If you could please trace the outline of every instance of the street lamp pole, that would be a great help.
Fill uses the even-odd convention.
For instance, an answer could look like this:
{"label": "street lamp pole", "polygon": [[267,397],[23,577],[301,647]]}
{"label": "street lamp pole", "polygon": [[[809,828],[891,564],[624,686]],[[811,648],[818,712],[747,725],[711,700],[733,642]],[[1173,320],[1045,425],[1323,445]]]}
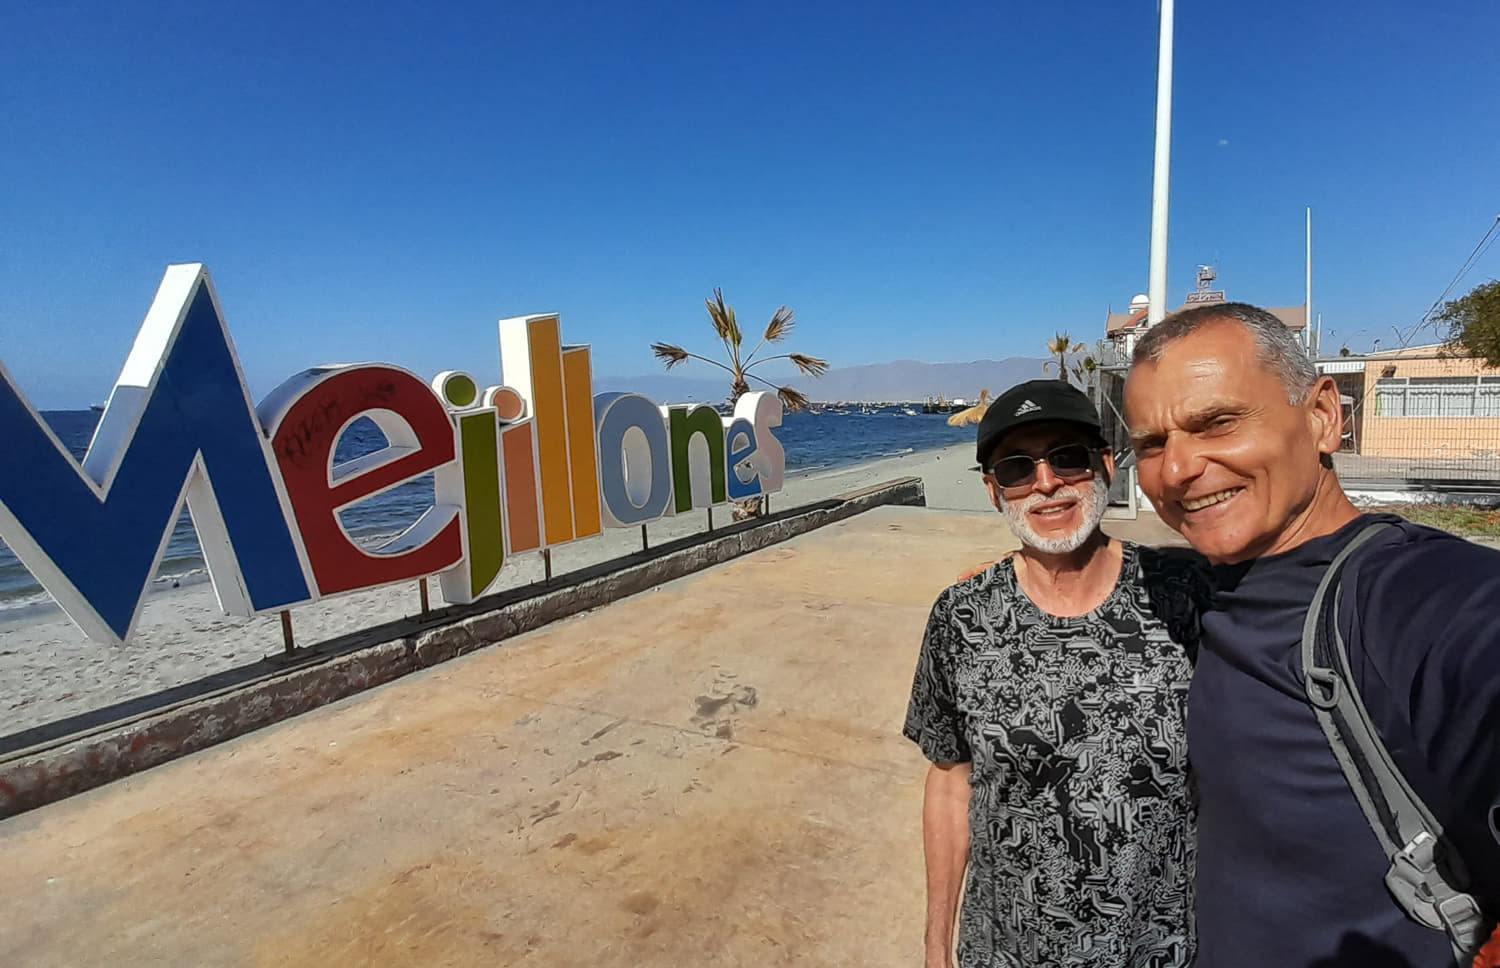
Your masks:
{"label": "street lamp pole", "polygon": [[1169,191],[1173,49],[1174,0],[1160,0],[1160,16],[1158,75],[1150,253],[1148,325],[1154,325],[1166,316],[1167,290],[1167,246]]}

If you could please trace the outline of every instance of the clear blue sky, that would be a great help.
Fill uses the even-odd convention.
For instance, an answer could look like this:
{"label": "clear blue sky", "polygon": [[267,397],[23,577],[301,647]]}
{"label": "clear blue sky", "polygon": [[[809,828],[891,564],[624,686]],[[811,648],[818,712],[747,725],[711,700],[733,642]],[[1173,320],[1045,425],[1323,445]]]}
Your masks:
{"label": "clear blue sky", "polygon": [[[308,364],[364,359],[498,376],[495,318],[559,310],[566,340],[593,343],[597,374],[655,372],[647,345],[658,338],[711,348],[702,299],[718,284],[747,321],[762,322],[783,302],[799,314],[795,346],[843,366],[908,358],[937,361],[1038,354],[1054,329],[1097,339],[1107,310],[1146,288],[1157,19],[1153,0],[975,3],[471,3],[224,4],[11,1],[0,13],[0,357],[40,407],[77,407],[106,395],[168,262],[206,261],[257,396]],[[1303,206],[1315,209],[1315,304],[1330,330],[1359,349],[1420,317],[1500,210],[1500,88],[1495,71],[1500,6],[1489,0],[1420,4],[1399,0],[1178,0],[1170,287],[1174,305],[1191,287],[1195,263],[1216,261],[1231,297],[1280,306],[1303,301]],[[1499,245],[1463,288],[1500,273]]]}

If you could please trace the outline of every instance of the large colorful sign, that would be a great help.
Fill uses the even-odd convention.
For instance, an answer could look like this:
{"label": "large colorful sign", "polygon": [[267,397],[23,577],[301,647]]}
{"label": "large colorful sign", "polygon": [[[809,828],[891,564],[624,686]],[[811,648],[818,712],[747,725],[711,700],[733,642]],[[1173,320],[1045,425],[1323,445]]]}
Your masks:
{"label": "large colorful sign", "polygon": [[[498,323],[504,385],[484,389],[466,372],[446,371],[429,382],[389,364],[335,364],[298,373],[254,406],[210,278],[202,264],[169,266],[80,466],[0,366],[0,434],[8,455],[0,476],[0,536],[86,635],[110,643],[129,639],[182,506],[189,508],[220,607],[233,616],[275,611],[342,593],[437,574],[448,602],[470,602],[494,585],[507,557],[598,535],[606,527],[623,527],[781,489],[785,454],[771,430],[781,424],[782,406],[775,394],[747,393],[727,418],[708,405],[661,407],[638,394],[593,392],[589,347],[562,345],[557,315],[526,316]],[[404,533],[375,549],[360,546],[346,530],[339,512],[427,473],[435,475],[435,503]],[[377,424],[388,446],[358,459],[334,462],[339,441],[354,421],[364,416]]]}

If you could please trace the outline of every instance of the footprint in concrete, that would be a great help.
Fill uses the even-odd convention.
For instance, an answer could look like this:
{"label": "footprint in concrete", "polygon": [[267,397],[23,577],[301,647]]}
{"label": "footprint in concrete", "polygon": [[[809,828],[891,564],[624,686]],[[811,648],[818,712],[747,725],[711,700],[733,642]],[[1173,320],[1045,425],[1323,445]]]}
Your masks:
{"label": "footprint in concrete", "polygon": [[737,714],[740,710],[756,706],[758,702],[756,687],[728,682],[726,677],[720,677],[706,695],[700,695],[695,699],[696,709],[691,721],[706,734],[725,739],[732,739]]}

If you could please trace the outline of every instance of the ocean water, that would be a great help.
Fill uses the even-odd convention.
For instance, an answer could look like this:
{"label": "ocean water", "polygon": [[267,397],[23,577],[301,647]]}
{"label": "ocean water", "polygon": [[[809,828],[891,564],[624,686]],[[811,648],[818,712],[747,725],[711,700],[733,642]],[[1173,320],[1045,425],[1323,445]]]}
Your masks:
{"label": "ocean water", "polygon": [[[973,440],[974,428],[949,428],[943,415],[907,414],[898,406],[862,409],[855,406],[836,411],[789,413],[775,434],[785,450],[787,474],[804,474]],[[396,535],[418,519],[433,502],[433,479],[429,474],[340,512],[344,526],[361,544],[378,545]],[[185,509],[177,522],[153,584],[167,586],[195,580],[204,574],[203,559],[190,518]],[[7,547],[0,542],[0,615],[40,606],[52,601]],[[91,411],[47,411],[42,415],[75,459],[83,459],[100,414]],[[376,451],[387,443],[372,421],[361,419],[350,426],[340,441],[335,458],[337,463]]]}

